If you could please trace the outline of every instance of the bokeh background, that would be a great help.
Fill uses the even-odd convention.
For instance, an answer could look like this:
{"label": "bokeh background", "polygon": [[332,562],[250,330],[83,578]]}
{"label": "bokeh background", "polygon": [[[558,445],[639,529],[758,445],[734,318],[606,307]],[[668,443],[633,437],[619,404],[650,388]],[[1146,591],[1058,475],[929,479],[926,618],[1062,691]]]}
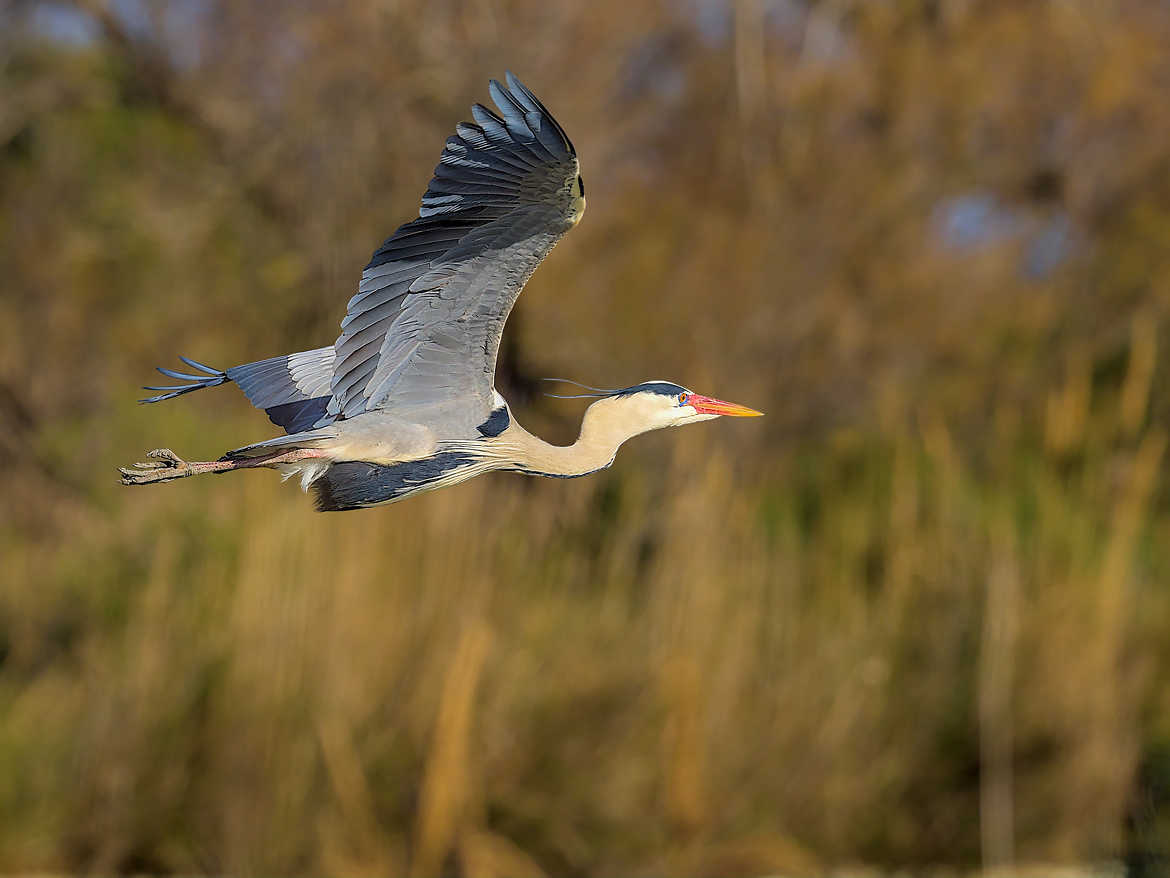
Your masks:
{"label": "bokeh background", "polygon": [[[1157,0],[820,0],[292,2],[237,0],[4,0],[0,23],[0,870],[508,876],[817,874],[820,870],[1108,864],[1156,875],[1170,849],[1170,481],[1167,474],[1170,269],[1170,6]],[[371,250],[414,211],[445,137],[506,68],[516,71],[558,116],[580,153],[590,209],[533,279],[508,325],[498,381],[524,425],[553,441],[572,441],[584,403],[541,396],[543,375],[614,387],[660,377],[765,410],[769,416],[655,433],[628,444],[611,470],[573,482],[498,475],[378,510],[323,516],[268,471],[126,490],[114,470],[160,444],[201,460],[274,432],[231,386],[149,408],[135,401],[179,352],[221,367],[329,343]]]}

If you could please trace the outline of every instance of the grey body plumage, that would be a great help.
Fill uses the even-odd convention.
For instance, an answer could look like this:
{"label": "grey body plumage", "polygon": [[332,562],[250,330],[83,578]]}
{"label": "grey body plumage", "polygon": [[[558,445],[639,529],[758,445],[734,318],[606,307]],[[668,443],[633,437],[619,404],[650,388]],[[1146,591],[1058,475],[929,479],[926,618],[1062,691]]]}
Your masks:
{"label": "grey body plumage", "polygon": [[431,489],[435,484],[464,467],[474,464],[475,457],[461,452],[443,452],[422,459],[389,465],[381,465],[362,462],[342,462],[333,464],[312,485],[316,498],[316,508],[320,511],[340,511],[371,506],[394,501]]}
{"label": "grey body plumage", "polygon": [[504,86],[492,80],[488,88],[498,113],[477,104],[471,110],[476,123],[460,123],[446,144],[415,219],[398,228],[374,253],[348,306],[338,339],[330,346],[218,370],[182,357],[192,373],[159,368],[163,374],[189,384],[147,388],[163,392],[142,402],[157,402],[232,381],[287,434],[231,451],[218,461],[187,463],[163,448],[146,463],[122,470],[124,484],[139,484],[254,466],[276,468],[315,490],[319,508],[329,510],[358,508],[391,501],[501,469],[567,478],[608,466],[622,441],[649,429],[751,410],[707,412],[686,401],[707,400],[669,382],[650,382],[607,393],[588,410],[577,444],[563,448],[548,445],[522,429],[493,385],[497,355],[505,322],[528,277],[584,212],[584,186],[572,143],[544,105],[510,72]]}

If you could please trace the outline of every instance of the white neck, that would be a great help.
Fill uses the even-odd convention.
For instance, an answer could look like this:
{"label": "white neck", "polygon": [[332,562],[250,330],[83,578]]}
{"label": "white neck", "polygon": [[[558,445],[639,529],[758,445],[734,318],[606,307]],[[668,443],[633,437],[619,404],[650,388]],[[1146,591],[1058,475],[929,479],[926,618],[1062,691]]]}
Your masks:
{"label": "white neck", "polygon": [[528,432],[513,419],[507,429],[498,437],[475,444],[502,468],[513,469],[528,473],[559,477],[574,477],[588,474],[610,466],[622,442],[649,429],[645,424],[629,424],[629,412],[618,406],[603,402],[590,405],[584,415],[578,440],[567,446],[552,445]]}

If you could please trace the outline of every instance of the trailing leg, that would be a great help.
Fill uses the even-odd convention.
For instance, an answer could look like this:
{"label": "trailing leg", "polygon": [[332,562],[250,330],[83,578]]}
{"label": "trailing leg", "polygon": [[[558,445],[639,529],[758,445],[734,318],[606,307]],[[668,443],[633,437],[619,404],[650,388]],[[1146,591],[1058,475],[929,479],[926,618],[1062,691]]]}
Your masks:
{"label": "trailing leg", "polygon": [[172,480],[207,473],[221,473],[244,468],[265,467],[319,457],[322,453],[316,450],[298,448],[263,456],[202,462],[186,462],[171,450],[163,448],[147,452],[148,461],[136,463],[131,467],[119,468],[122,485],[140,485]]}

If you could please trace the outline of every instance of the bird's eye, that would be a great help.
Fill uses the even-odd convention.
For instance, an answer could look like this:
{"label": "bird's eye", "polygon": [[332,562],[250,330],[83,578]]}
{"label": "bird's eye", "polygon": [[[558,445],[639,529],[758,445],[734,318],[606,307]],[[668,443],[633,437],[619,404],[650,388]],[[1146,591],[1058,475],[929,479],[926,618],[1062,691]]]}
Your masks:
{"label": "bird's eye", "polygon": [[681,393],[678,397],[678,402],[679,406],[684,406],[688,404],[689,394],[685,393]]}

